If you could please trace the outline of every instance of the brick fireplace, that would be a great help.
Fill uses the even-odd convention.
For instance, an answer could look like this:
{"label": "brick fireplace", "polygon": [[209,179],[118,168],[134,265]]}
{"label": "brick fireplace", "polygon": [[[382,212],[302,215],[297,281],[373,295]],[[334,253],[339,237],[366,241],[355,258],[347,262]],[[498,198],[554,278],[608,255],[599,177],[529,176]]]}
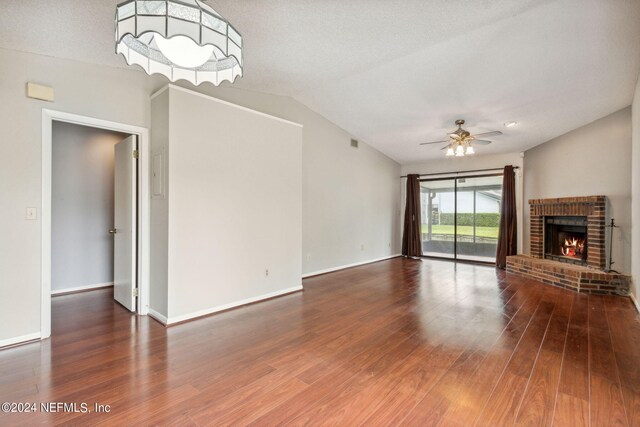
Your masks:
{"label": "brick fireplace", "polygon": [[606,272],[606,196],[578,197],[545,199],[533,199],[529,201],[530,209],[530,256],[518,255],[507,258],[507,271],[534,279],[549,284],[585,293],[600,294],[627,294],[629,287],[629,277],[619,274]]}
{"label": "brick fireplace", "polygon": [[[531,256],[535,258],[560,261],[562,257],[554,258],[550,256],[548,246],[549,242],[544,240],[546,236],[549,240],[549,219],[553,218],[559,222],[566,218],[568,222],[579,222],[578,218],[584,218],[586,225],[586,259],[584,265],[603,271],[606,267],[606,250],[605,246],[606,224],[606,196],[593,196],[588,197],[559,198],[551,199],[534,199],[529,201],[530,209],[530,227]],[[568,258],[565,262],[571,262]]]}

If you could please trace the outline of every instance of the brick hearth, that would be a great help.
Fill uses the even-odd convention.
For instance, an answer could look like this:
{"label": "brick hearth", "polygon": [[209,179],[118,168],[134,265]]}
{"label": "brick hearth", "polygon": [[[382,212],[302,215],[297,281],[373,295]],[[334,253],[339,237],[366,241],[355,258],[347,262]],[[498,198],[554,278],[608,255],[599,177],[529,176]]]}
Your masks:
{"label": "brick hearth", "polygon": [[539,259],[524,255],[507,257],[507,271],[545,283],[579,292],[593,294],[615,294],[628,295],[630,282],[628,276],[598,271],[591,268],[574,265],[546,259]]}
{"label": "brick hearth", "polygon": [[[606,196],[590,196],[588,197],[578,197],[529,200],[530,210],[530,228],[531,256],[521,255],[507,257],[507,272],[524,276],[552,285],[584,293],[597,294],[627,294],[629,290],[630,280],[629,276],[604,272],[606,265],[606,248],[605,244],[606,226]],[[580,266],[547,259],[544,259],[544,238],[545,216],[584,216],[588,219],[587,234],[588,249],[587,254],[587,266]]]}

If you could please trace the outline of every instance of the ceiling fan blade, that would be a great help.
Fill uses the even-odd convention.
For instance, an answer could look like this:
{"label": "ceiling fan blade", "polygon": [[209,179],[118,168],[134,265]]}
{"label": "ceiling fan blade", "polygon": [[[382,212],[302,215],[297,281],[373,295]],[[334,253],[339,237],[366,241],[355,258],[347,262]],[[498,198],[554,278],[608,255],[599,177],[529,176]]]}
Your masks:
{"label": "ceiling fan blade", "polygon": [[484,145],[488,145],[492,143],[492,141],[486,140],[476,140],[472,141],[473,144]]}
{"label": "ceiling fan blade", "polygon": [[427,142],[421,143],[418,145],[423,145],[436,144],[448,142],[450,142],[445,140],[446,141],[439,141]]}
{"label": "ceiling fan blade", "polygon": [[498,136],[504,134],[500,131],[491,131],[493,132],[489,132],[472,135],[475,137],[485,137],[494,136]]}
{"label": "ceiling fan blade", "polygon": [[441,149],[441,150],[445,150],[453,146],[450,144],[447,145],[442,148]]}

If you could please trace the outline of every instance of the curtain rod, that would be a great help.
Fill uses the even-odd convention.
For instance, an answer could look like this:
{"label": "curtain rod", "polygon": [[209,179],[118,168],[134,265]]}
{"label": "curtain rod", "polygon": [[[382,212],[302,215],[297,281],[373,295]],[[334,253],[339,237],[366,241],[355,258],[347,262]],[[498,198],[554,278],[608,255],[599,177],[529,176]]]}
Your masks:
{"label": "curtain rod", "polygon": [[[482,172],[495,171],[499,171],[505,169],[503,168],[491,168],[489,169],[485,169],[469,170],[465,171],[449,172],[434,173],[428,174],[421,174],[418,176],[422,177],[427,176],[446,175],[450,175],[454,174],[456,175],[466,173]],[[521,168],[518,166],[513,166],[514,171],[515,170]],[[406,177],[408,176],[404,175],[400,177],[403,178],[408,178]]]}

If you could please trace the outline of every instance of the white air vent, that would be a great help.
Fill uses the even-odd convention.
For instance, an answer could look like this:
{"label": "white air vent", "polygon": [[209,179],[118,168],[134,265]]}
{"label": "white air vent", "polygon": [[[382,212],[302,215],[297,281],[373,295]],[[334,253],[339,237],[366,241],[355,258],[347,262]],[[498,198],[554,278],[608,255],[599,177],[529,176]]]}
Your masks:
{"label": "white air vent", "polygon": [[358,140],[354,139],[351,139],[351,147],[356,148],[358,148],[359,143]]}

